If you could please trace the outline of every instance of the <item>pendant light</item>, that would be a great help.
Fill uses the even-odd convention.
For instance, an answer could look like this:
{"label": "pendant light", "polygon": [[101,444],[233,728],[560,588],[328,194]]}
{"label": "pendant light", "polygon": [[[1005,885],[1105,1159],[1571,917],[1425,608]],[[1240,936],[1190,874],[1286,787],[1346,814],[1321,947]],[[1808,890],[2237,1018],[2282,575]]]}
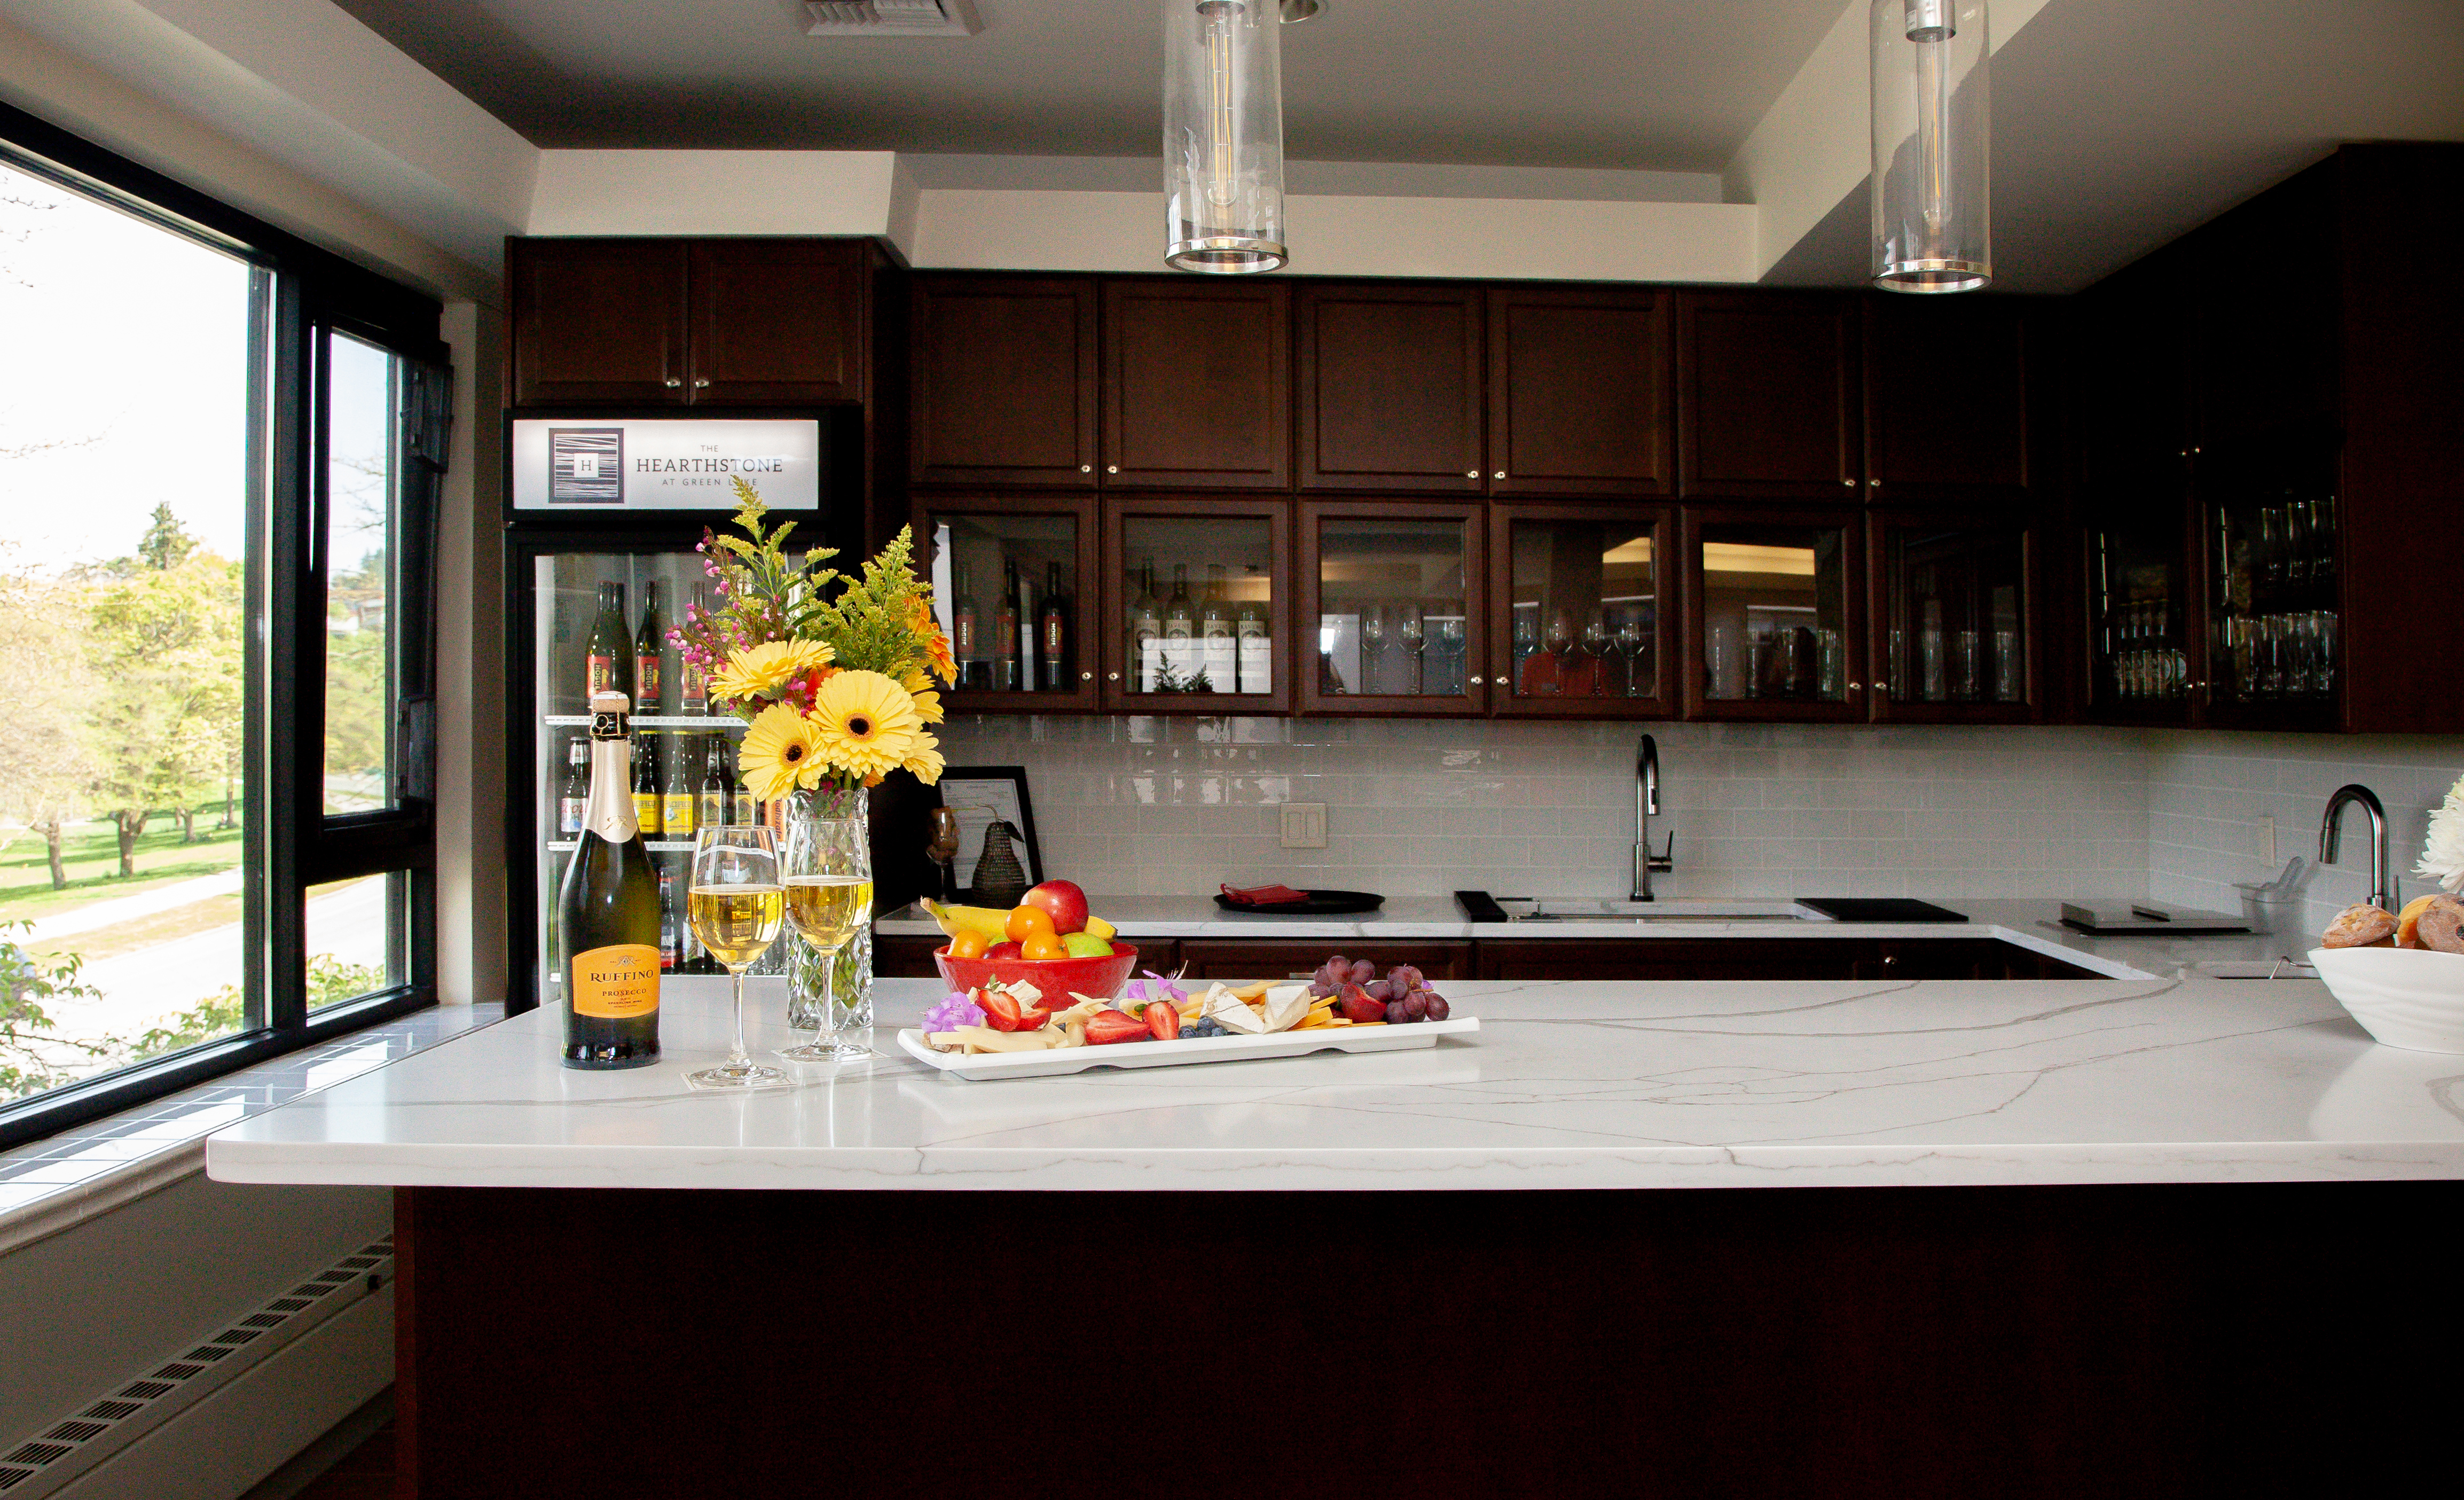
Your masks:
{"label": "pendant light", "polygon": [[1249,274],[1278,270],[1288,260],[1283,234],[1284,174],[1279,68],[1279,8],[1275,0],[1163,0],[1166,53],[1163,140],[1168,241],[1166,263],[1176,269],[1209,274]]}
{"label": "pendant light", "polygon": [[1915,293],[1961,292],[1984,287],[1992,276],[1990,224],[1990,50],[1986,0],[1871,0],[1871,204],[1874,280],[1886,290]]}

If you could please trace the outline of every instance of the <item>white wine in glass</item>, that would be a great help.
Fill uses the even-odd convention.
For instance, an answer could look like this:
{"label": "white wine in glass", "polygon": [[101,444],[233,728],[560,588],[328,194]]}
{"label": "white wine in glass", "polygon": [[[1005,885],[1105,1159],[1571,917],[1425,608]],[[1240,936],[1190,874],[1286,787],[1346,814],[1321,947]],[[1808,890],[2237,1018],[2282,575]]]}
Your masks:
{"label": "white wine in glass", "polygon": [[689,1081],[704,1089],[777,1088],[789,1082],[782,1070],[751,1062],[743,1033],[743,982],[745,970],[772,946],[782,925],[787,901],[771,829],[757,826],[706,827],[699,830],[686,902],[688,923],[703,947],[729,970],[734,983],[734,1046],[727,1063],[688,1075]]}
{"label": "white wine in glass", "polygon": [[783,863],[786,918],[798,937],[820,956],[825,989],[818,1003],[813,1041],[779,1051],[779,1056],[801,1063],[845,1062],[870,1056],[871,1050],[856,1033],[869,1027],[869,1011],[860,1004],[855,1015],[843,1015],[836,999],[835,972],[839,953],[870,919],[873,888],[866,823],[860,818],[804,818],[792,821]]}

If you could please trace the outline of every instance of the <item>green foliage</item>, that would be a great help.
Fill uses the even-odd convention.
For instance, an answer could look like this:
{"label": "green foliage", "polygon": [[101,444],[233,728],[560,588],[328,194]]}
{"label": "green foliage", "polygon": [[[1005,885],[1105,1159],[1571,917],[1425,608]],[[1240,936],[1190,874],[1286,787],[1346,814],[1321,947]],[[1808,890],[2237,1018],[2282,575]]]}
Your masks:
{"label": "green foliage", "polygon": [[836,652],[834,665],[846,670],[870,670],[897,678],[928,665],[919,633],[919,622],[930,620],[930,590],[913,574],[912,532],[905,527],[876,557],[864,563],[860,580],[840,577],[843,586],[836,600],[813,599],[792,617],[796,635],[829,640]]}
{"label": "green foliage", "polygon": [[131,1044],[121,1044],[129,1048],[128,1062],[143,1061],[237,1032],[245,1027],[245,1003],[237,985],[227,985],[188,1010],[177,1014],[162,1026],[146,1030]]}
{"label": "green foliage", "polygon": [[311,1010],[356,998],[385,986],[386,977],[383,966],[345,964],[331,954],[319,954],[309,957],[306,967],[307,1006]]}
{"label": "green foliage", "polygon": [[159,572],[167,571],[179,565],[197,550],[199,543],[178,522],[167,502],[162,502],[153,510],[149,526],[138,545],[138,556],[149,569]]}
{"label": "green foliage", "polygon": [[756,489],[739,476],[730,476],[739,507],[733,523],[748,535],[741,537],[706,532],[702,548],[715,566],[726,604],[711,621],[709,645],[719,662],[738,647],[791,637],[797,616],[821,597],[827,585],[844,577],[826,564],[836,549],[819,548],[791,561],[783,547],[796,523],[789,519],[767,531],[762,524],[769,509]]}
{"label": "green foliage", "polygon": [[[63,1066],[59,1053],[87,1060],[106,1056],[113,1050],[110,1043],[89,1043],[59,1037],[42,1002],[101,1000],[101,991],[78,979],[83,960],[73,954],[54,959],[28,954],[18,943],[0,937],[0,1101],[23,1097],[74,1080],[81,1074]],[[0,922],[0,931],[33,927],[32,922]]]}
{"label": "green foliage", "polygon": [[142,569],[109,584],[95,596],[87,611],[87,650],[95,683],[86,730],[87,748],[96,766],[91,789],[96,805],[121,823],[124,838],[132,842],[150,811],[199,801],[221,775],[241,732],[244,674],[241,567],[201,552],[164,570]]}

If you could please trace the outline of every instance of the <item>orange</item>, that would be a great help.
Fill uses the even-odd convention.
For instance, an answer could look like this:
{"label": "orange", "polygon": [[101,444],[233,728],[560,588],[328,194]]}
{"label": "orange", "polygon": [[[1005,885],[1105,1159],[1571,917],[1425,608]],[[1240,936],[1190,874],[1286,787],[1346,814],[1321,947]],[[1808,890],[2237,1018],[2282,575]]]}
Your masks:
{"label": "orange", "polygon": [[963,929],[953,936],[948,946],[948,958],[969,960],[980,959],[990,944],[985,933],[973,929]]}
{"label": "orange", "polygon": [[1014,908],[1008,915],[1005,929],[1007,939],[1024,944],[1030,937],[1039,934],[1047,937],[1057,937],[1052,916],[1039,906],[1021,905]]}
{"label": "orange", "polygon": [[1023,940],[1020,958],[1030,960],[1045,960],[1068,958],[1067,950],[1060,938],[1052,933],[1048,920],[1044,930],[1033,933]]}

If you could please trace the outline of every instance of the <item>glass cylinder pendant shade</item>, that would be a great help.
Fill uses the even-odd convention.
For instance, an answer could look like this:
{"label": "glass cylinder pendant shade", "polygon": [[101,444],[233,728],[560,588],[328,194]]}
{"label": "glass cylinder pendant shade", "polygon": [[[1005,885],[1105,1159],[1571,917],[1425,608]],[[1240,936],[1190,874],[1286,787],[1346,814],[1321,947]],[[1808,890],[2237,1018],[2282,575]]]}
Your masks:
{"label": "glass cylinder pendant shade", "polygon": [[1960,292],[1983,287],[1991,280],[1989,38],[1987,0],[1871,0],[1871,197],[1874,279],[1886,290],[1919,293]]}
{"label": "glass cylinder pendant shade", "polygon": [[1287,261],[1283,233],[1284,173],[1279,68],[1279,9],[1274,0],[1163,0],[1166,50],[1163,148],[1168,226],[1167,263],[1176,269],[1219,275],[1275,271]]}

